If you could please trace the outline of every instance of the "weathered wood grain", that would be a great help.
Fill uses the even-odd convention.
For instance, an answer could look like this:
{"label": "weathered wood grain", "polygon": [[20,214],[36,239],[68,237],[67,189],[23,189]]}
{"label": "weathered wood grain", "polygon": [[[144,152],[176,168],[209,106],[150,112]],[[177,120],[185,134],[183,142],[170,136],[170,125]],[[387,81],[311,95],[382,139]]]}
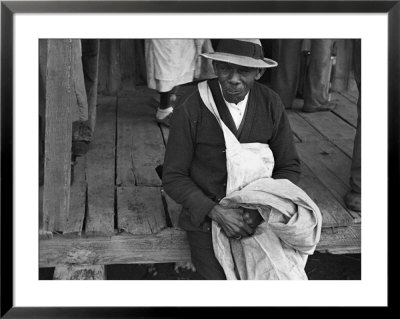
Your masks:
{"label": "weathered wood grain", "polygon": [[106,280],[105,266],[101,265],[92,265],[88,266],[74,265],[60,265],[55,267],[53,276],[53,280]]}
{"label": "weathered wood grain", "polygon": [[118,212],[118,229],[125,231],[129,233],[139,235],[156,233],[167,227],[166,222],[166,218],[162,201],[160,187],[135,186],[131,187],[118,187],[117,190]]}
{"label": "weathered wood grain", "polygon": [[98,104],[97,111],[96,128],[87,156],[87,178],[88,206],[85,230],[87,234],[112,234],[114,231],[114,223],[115,169],[115,152],[116,98],[105,104]]}
{"label": "weathered wood grain", "polygon": [[355,128],[356,128],[357,124],[357,107],[355,103],[350,101],[341,94],[336,92],[335,92],[333,93],[332,94],[332,98],[331,103],[335,106],[332,112],[344,120]]}
{"label": "weathered wood grain", "polygon": [[[349,183],[351,160],[329,142],[324,142],[302,143],[296,145],[299,155],[302,160],[319,180],[329,191],[340,205],[345,209],[344,197],[350,189]],[[354,223],[359,217],[359,214],[346,209],[346,210],[353,218]]]}
{"label": "weathered wood grain", "polygon": [[[304,113],[299,112],[298,114],[302,117],[312,126],[330,141],[340,148],[341,143],[335,142],[338,140],[353,140],[355,136],[355,128],[349,124],[345,122],[337,116],[331,112]],[[343,150],[344,153],[347,150]]]}
{"label": "weathered wood grain", "polygon": [[63,233],[65,235],[75,235],[80,236],[82,232],[83,227],[83,223],[85,215],[86,205],[86,190],[87,186],[86,181],[86,157],[78,157],[74,166],[74,178],[73,183],[71,186],[70,204],[70,208],[66,223],[66,227]]}
{"label": "weathered wood grain", "polygon": [[51,240],[41,240],[39,254],[39,267],[54,267],[58,265],[96,265],[119,264],[152,263],[185,262],[190,261],[190,252],[186,236],[186,232],[177,229],[167,228],[156,234],[148,235],[132,235],[128,234],[109,237],[81,238],[75,238],[55,237]]}
{"label": "weathered wood grain", "polygon": [[320,181],[307,166],[308,165],[302,164],[302,175],[300,180],[298,184],[310,197],[316,203],[320,210],[323,218],[322,223],[322,227],[331,227],[346,226],[352,224],[353,220],[351,216],[341,204],[335,198],[327,187],[323,185]]}
{"label": "weathered wood grain", "polygon": [[75,92],[73,88],[71,67],[72,63],[72,40],[68,39],[61,40],[48,40],[46,71],[46,91],[45,146],[44,175],[43,218],[42,224],[44,231],[64,231],[69,208],[70,192],[71,152],[72,124],[72,118],[71,109]]}
{"label": "weathered wood grain", "polygon": [[357,224],[346,227],[342,227],[333,229],[323,229],[321,235],[321,239],[317,247],[317,251],[322,252],[326,252],[334,254],[355,253],[361,253],[361,225]]}
{"label": "weathered wood grain", "polygon": [[[348,191],[351,166],[351,159],[347,156],[331,143],[328,141],[318,141],[320,142],[302,143],[297,145],[297,149],[301,158],[320,179],[325,176],[330,177],[325,184],[329,188],[341,188],[343,193]],[[339,186],[335,186],[338,180],[340,181]]]}
{"label": "weathered wood grain", "polygon": [[[60,265],[97,265],[120,264],[181,262],[190,261],[190,252],[185,232],[177,229],[168,228],[154,235],[121,235],[109,237],[83,238],[65,238],[55,237],[51,240],[40,240],[39,267],[54,267]],[[323,230],[321,234],[321,239],[316,249],[317,251],[334,253],[338,252],[345,253],[353,253],[360,250],[361,245],[361,241],[360,237],[361,229],[359,225],[352,225],[354,226]]]}
{"label": "weathered wood grain", "polygon": [[338,146],[338,147],[344,154],[350,158],[352,158],[353,154],[354,143],[354,139],[340,139],[338,140],[334,140],[333,143]]}
{"label": "weathered wood grain", "polygon": [[165,149],[161,133],[155,119],[155,109],[147,105],[148,99],[136,99],[120,98],[118,106],[118,130],[117,153],[117,185],[122,186],[136,185],[161,186],[161,181],[156,173],[155,168],[163,162]]}
{"label": "weathered wood grain", "polygon": [[289,119],[292,130],[297,137],[299,138],[300,142],[307,142],[325,140],[327,139],[322,135],[314,128],[303,118],[296,112],[291,110],[286,110]]}

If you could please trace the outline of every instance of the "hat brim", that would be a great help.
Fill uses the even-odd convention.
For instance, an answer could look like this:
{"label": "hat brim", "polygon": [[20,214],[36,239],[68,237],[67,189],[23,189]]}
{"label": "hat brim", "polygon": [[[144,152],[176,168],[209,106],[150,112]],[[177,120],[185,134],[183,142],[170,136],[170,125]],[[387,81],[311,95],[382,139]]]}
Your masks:
{"label": "hat brim", "polygon": [[277,62],[273,60],[265,58],[263,59],[254,59],[250,57],[234,55],[234,54],[215,52],[210,53],[205,53],[199,54],[204,57],[212,60],[230,63],[243,66],[255,68],[270,68],[278,66]]}

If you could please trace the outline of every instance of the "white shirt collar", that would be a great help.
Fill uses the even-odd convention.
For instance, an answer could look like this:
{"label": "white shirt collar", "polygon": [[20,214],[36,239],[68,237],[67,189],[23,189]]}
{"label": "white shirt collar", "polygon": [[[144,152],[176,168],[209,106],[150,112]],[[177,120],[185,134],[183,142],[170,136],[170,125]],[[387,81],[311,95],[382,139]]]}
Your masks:
{"label": "white shirt collar", "polygon": [[239,128],[241,122],[243,118],[245,112],[249,94],[249,91],[246,95],[243,100],[236,104],[235,103],[231,103],[225,100],[225,99],[222,92],[222,88],[219,82],[218,82],[221,92],[223,98],[229,110],[237,128]]}

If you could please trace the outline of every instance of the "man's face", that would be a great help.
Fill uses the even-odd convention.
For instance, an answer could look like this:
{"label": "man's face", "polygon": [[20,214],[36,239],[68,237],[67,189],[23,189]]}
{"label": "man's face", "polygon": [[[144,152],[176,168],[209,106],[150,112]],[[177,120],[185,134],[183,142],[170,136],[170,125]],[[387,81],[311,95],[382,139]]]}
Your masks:
{"label": "man's face", "polygon": [[263,73],[262,69],[253,68],[222,62],[216,61],[214,64],[215,70],[219,80],[220,85],[221,85],[224,98],[228,102],[237,104],[238,102],[242,101],[253,85],[255,80],[259,79]]}

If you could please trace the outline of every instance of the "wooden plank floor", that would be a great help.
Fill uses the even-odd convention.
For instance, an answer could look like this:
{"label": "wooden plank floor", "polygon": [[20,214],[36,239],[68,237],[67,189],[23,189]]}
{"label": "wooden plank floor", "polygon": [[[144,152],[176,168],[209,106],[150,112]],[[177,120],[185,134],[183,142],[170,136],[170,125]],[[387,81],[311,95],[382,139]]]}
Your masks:
{"label": "wooden plank floor", "polygon": [[[187,261],[190,256],[185,232],[179,229],[177,225],[180,207],[163,192],[161,182],[154,169],[162,163],[169,129],[157,125],[155,118],[157,93],[142,87],[138,92],[126,92],[117,97],[99,97],[98,120],[95,137],[86,156],[80,160],[75,173],[70,206],[74,208],[68,236],[54,236],[52,240],[40,240],[40,267],[48,267],[64,263],[89,264],[139,263]],[[319,206],[323,215],[323,229],[317,251],[335,253],[359,253],[361,248],[361,215],[345,208],[343,198],[349,189],[349,179],[352,147],[356,122],[356,106],[353,98],[334,93],[333,102],[337,104],[335,110],[330,112],[307,114],[300,112],[301,100],[296,101],[294,109],[287,111],[303,167],[300,185]],[[82,191],[86,193],[85,216],[82,212]]]}

